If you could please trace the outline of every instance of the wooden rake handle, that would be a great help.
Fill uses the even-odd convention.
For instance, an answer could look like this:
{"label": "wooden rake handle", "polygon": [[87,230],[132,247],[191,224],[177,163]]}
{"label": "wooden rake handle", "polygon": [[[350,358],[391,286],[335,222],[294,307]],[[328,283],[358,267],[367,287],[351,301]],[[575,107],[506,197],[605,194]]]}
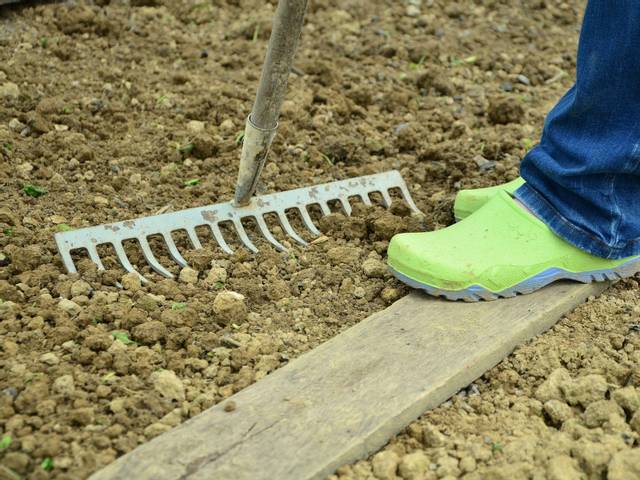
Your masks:
{"label": "wooden rake handle", "polygon": [[272,30],[254,105],[246,123],[243,147],[235,193],[234,203],[238,206],[243,206],[248,204],[254,192],[259,176],[266,161],[271,144],[277,129],[280,109],[286,93],[288,79],[302,28],[308,0],[279,0],[273,22]]}

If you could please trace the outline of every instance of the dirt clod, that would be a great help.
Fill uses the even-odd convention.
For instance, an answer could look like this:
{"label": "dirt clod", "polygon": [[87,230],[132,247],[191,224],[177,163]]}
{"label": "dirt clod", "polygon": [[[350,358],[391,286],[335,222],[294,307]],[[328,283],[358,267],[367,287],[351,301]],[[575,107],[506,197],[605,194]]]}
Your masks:
{"label": "dirt clod", "polygon": [[238,324],[242,323],[247,319],[248,311],[245,301],[245,297],[239,293],[231,291],[223,291],[217,294],[213,302],[213,310],[216,315],[216,319],[225,324],[233,323]]}

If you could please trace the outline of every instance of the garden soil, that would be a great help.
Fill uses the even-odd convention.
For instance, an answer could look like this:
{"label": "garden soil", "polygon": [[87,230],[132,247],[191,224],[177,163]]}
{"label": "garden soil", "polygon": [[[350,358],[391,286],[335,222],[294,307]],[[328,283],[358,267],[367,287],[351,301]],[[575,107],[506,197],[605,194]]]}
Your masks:
{"label": "garden soil", "polygon": [[[144,285],[120,269],[112,251],[100,250],[107,269],[99,272],[82,254],[76,257],[80,275],[67,275],[55,250],[54,232],[229,200],[232,196],[244,121],[252,104],[275,4],[261,1],[82,0],[65,2],[26,2],[0,7],[0,445],[0,478],[83,478],[146,441],[210,407],[401,297],[408,290],[388,275],[383,262],[389,239],[397,232],[438,229],[452,223],[452,199],[459,188],[494,185],[517,177],[520,158],[538,139],[545,113],[570,85],[575,68],[575,48],[583,1],[312,1],[283,110],[279,133],[259,188],[264,193],[399,168],[424,216],[412,216],[400,201],[389,210],[358,205],[350,219],[337,212],[316,222],[324,234],[304,249],[289,239],[290,251],[281,254],[259,240],[260,254],[223,255],[202,231],[205,249],[190,252],[184,238],[175,236],[192,268],[180,271],[155,240],[160,259],[177,277],[172,281],[152,274],[135,244],[126,246],[132,261],[151,282]],[[629,280],[568,316],[554,332],[525,347],[444,406],[428,414],[371,460],[340,468],[336,475],[347,478],[423,478],[490,474],[511,478],[545,478],[547,470],[576,472],[572,478],[601,478],[634,466],[631,447],[636,445],[637,285]],[[584,382],[597,385],[597,395],[574,393]],[[539,394],[540,384],[555,382],[550,394]],[[272,223],[274,233],[284,242],[287,237]]]}

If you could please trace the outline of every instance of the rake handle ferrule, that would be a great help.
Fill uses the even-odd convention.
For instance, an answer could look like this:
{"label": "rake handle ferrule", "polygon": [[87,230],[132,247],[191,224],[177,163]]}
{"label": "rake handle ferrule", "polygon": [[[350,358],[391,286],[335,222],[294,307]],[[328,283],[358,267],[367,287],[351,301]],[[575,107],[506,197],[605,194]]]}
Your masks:
{"label": "rake handle ferrule", "polygon": [[253,124],[251,115],[246,119],[241,158],[239,167],[238,178],[235,191],[234,202],[234,206],[244,206],[248,204],[254,191],[258,180],[267,158],[271,144],[276,133],[278,125],[270,129],[262,129]]}
{"label": "rake handle ferrule", "polygon": [[[253,108],[245,128],[244,143],[235,195],[235,205],[247,205],[254,191],[276,130],[281,106],[286,93],[289,74],[301,32],[308,0],[279,0],[273,21],[272,31]],[[254,131],[270,132],[268,144],[264,141],[267,135],[258,143],[262,146],[257,151],[254,144],[245,149],[247,141],[251,141],[251,135],[258,136]]]}

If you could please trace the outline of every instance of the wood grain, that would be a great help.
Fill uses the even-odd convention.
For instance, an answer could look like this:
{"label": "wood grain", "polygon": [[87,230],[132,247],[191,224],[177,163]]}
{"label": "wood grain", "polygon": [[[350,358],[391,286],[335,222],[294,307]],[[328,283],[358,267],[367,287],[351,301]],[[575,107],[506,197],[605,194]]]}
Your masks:
{"label": "wood grain", "polygon": [[[324,478],[340,466],[366,456],[383,446],[391,437],[424,412],[444,401],[495,365],[517,346],[551,327],[560,317],[590,296],[600,293],[607,284],[586,285],[558,283],[531,295],[485,303],[465,304],[432,299],[416,291],[380,313],[374,315],[223,402],[176,428],[139,447],[93,475],[91,479],[132,479],[299,480]],[[225,413],[224,406],[232,399],[237,409]]]}

